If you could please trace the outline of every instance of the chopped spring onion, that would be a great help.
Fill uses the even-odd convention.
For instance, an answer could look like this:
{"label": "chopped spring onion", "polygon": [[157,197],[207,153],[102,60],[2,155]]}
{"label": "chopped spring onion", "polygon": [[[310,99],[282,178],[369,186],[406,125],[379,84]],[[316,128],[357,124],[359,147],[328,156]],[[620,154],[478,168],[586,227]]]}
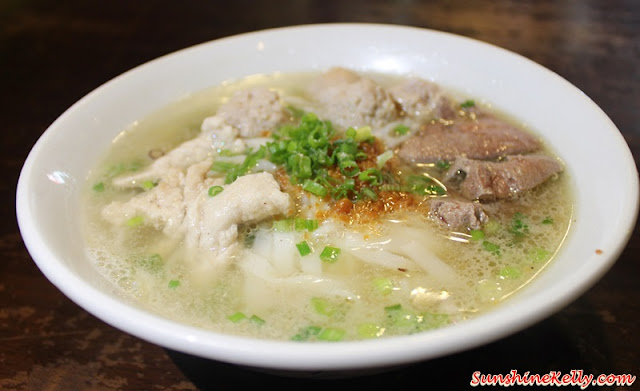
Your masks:
{"label": "chopped spring onion", "polygon": [[208,193],[209,197],[213,197],[220,193],[224,190],[223,187],[219,186],[212,186],[208,189]]}
{"label": "chopped spring onion", "polygon": [[330,246],[326,246],[323,250],[320,255],[320,259],[325,262],[330,263],[335,263],[337,260],[341,252],[342,251],[338,248]]}
{"label": "chopped spring onion", "polygon": [[531,261],[536,262],[540,262],[548,260],[550,256],[550,252],[542,248],[537,247],[532,249],[528,252],[528,257]]}
{"label": "chopped spring onion", "polygon": [[214,161],[211,167],[212,171],[220,172],[226,174],[225,183],[229,184],[235,181],[238,177],[249,173],[257,164],[259,160],[265,158],[267,153],[267,148],[264,146],[260,146],[256,152],[249,150],[242,164],[240,164],[224,161]]}
{"label": "chopped spring onion", "polygon": [[292,105],[288,105],[286,108],[291,114],[294,118],[300,118],[305,114],[304,110],[303,110]]}
{"label": "chopped spring onion", "polygon": [[320,197],[322,197],[326,196],[328,191],[325,187],[318,183],[312,180],[308,179],[306,179],[302,187],[302,189]]}
{"label": "chopped spring onion", "polygon": [[242,312],[237,312],[233,314],[228,316],[227,319],[234,323],[237,323],[246,319],[248,319],[250,322],[259,326],[264,324],[265,322],[266,321],[256,315],[252,315],[249,317]]}
{"label": "chopped spring onion", "polygon": [[339,161],[338,166],[340,170],[341,173],[347,177],[354,177],[360,173],[360,169],[355,160],[348,160],[347,159]]}
{"label": "chopped spring onion", "polygon": [[500,256],[501,254],[501,250],[500,246],[494,243],[484,240],[482,244],[483,249],[495,255],[496,256]]}
{"label": "chopped spring onion", "polygon": [[266,321],[256,315],[252,315],[249,319],[251,322],[257,325],[263,325],[265,322]]}
{"label": "chopped spring onion", "polygon": [[341,184],[333,188],[332,193],[332,197],[337,200],[344,198],[349,198],[349,195],[355,191],[355,183],[354,179],[347,179]]}
{"label": "chopped spring onion", "polygon": [[119,163],[112,166],[108,169],[105,175],[110,178],[117,176],[125,172],[134,172],[138,170],[143,166],[141,162],[137,161],[126,163]]}
{"label": "chopped spring onion", "polygon": [[503,279],[510,279],[519,278],[522,274],[521,270],[518,268],[514,266],[506,266],[499,270],[499,277]]}
{"label": "chopped spring onion", "polygon": [[323,341],[334,342],[342,340],[346,334],[346,331],[343,329],[326,327],[328,328],[323,328],[317,336],[318,341]]}
{"label": "chopped spring onion", "polygon": [[441,170],[446,170],[450,168],[452,163],[444,160],[438,160],[435,164],[436,167]]}
{"label": "chopped spring onion", "polygon": [[485,235],[484,231],[483,231],[479,229],[474,229],[470,231],[470,240],[475,241],[481,240],[484,239]]}
{"label": "chopped spring onion", "polygon": [[528,224],[526,222],[527,217],[520,212],[516,212],[513,217],[511,222],[511,226],[509,229],[510,232],[518,238],[522,238],[528,234],[529,230]]}
{"label": "chopped spring onion", "polygon": [[177,288],[180,284],[180,281],[178,280],[170,280],[168,284],[168,287],[172,289],[173,289]]}
{"label": "chopped spring onion", "polygon": [[163,269],[164,262],[162,258],[159,254],[151,254],[153,255],[139,257],[134,259],[135,265],[144,269],[151,273],[157,274],[161,274]]}
{"label": "chopped spring onion", "polygon": [[293,230],[293,219],[288,218],[288,219],[277,220],[273,221],[272,228],[277,231],[282,232],[289,232]]}
{"label": "chopped spring onion", "polygon": [[295,230],[298,231],[313,231],[318,228],[319,224],[317,220],[313,219],[309,219],[295,218],[294,221]]}
{"label": "chopped spring onion", "polygon": [[127,220],[126,225],[130,227],[135,227],[141,225],[144,221],[144,217],[142,216],[134,216]]}
{"label": "chopped spring onion", "polygon": [[410,188],[413,193],[420,195],[427,196],[442,195],[446,194],[446,190],[442,186],[435,184],[435,182],[432,178],[426,177],[422,175],[412,175],[407,178],[407,184]]}
{"label": "chopped spring onion", "polygon": [[393,129],[395,135],[403,135],[407,134],[410,130],[409,126],[402,124],[398,125]]}
{"label": "chopped spring onion", "polygon": [[303,241],[298,243],[297,242],[296,246],[301,256],[305,256],[311,253],[312,251],[309,245],[306,241]]}
{"label": "chopped spring onion", "polygon": [[322,328],[321,328],[317,326],[309,326],[302,329],[295,335],[292,338],[293,341],[307,341],[315,337],[321,332]]}
{"label": "chopped spring onion", "polygon": [[378,199],[377,195],[373,190],[369,188],[363,187],[360,191],[358,199],[369,199],[374,200],[374,201]]}
{"label": "chopped spring onion", "polygon": [[[371,127],[369,126],[363,126],[356,129],[352,128],[349,128],[346,133],[347,137],[349,137],[353,138],[356,142],[360,142],[369,140],[373,137],[371,131]],[[353,130],[353,132],[349,132]]]}
{"label": "chopped spring onion", "polygon": [[235,153],[232,151],[228,149],[218,149],[217,152],[219,156],[225,157],[229,157],[238,155],[240,153]]}
{"label": "chopped spring onion", "polygon": [[403,308],[399,303],[397,305],[385,307],[385,311],[390,327],[396,328],[409,329],[410,332],[417,332],[437,328],[449,323],[449,318],[447,314],[427,313],[416,313],[408,309]]}
{"label": "chopped spring onion", "polygon": [[141,184],[141,187],[145,190],[149,190],[156,186],[156,185],[153,181],[149,180],[145,181],[144,180]]}
{"label": "chopped spring onion", "polygon": [[313,297],[311,301],[312,306],[316,313],[330,317],[334,315],[338,312],[338,307],[334,304],[323,298]]}
{"label": "chopped spring onion", "polygon": [[474,107],[475,105],[475,101],[470,99],[461,103],[460,106],[462,108],[467,108]]}
{"label": "chopped spring onion", "polygon": [[240,312],[237,312],[227,317],[227,319],[234,323],[237,323],[247,318],[247,317],[244,313]]}
{"label": "chopped spring onion", "polygon": [[334,342],[342,340],[346,334],[346,331],[343,329],[327,327],[328,328],[323,328],[316,326],[309,326],[302,329],[295,335],[290,340],[297,341],[305,341],[314,340],[330,342]]}
{"label": "chopped spring onion", "polygon": [[393,290],[393,282],[388,278],[378,277],[380,278],[375,278],[373,281],[373,285],[376,291],[382,295],[386,295],[390,294]]}
{"label": "chopped spring onion", "polygon": [[234,163],[226,161],[217,160],[212,163],[210,170],[218,172],[226,173],[226,172],[234,170],[238,168],[239,164]]}
{"label": "chopped spring onion", "polygon": [[410,311],[403,308],[401,304],[394,305],[385,307],[385,312],[389,321],[392,326],[397,327],[405,327],[414,325],[416,321],[416,315]]}
{"label": "chopped spring onion", "polygon": [[385,329],[375,324],[366,323],[364,324],[360,324],[357,328],[357,333],[359,337],[364,338],[373,338],[381,336]]}
{"label": "chopped spring onion", "polygon": [[376,168],[369,168],[359,174],[358,178],[362,181],[370,183],[373,186],[380,186],[382,183],[382,174],[380,170]]}
{"label": "chopped spring onion", "polygon": [[437,328],[445,325],[449,323],[449,317],[447,314],[429,313],[422,313],[421,316],[421,325],[420,330],[425,330]]}
{"label": "chopped spring onion", "polygon": [[554,223],[554,220],[550,217],[546,217],[546,218],[542,220],[542,224],[547,224],[549,225]]}
{"label": "chopped spring onion", "polygon": [[103,182],[98,182],[92,187],[93,191],[98,192],[102,192],[105,190],[105,186]]}
{"label": "chopped spring onion", "polygon": [[393,157],[393,152],[392,150],[388,150],[377,156],[376,161],[377,159],[377,165],[378,169],[381,169],[385,165],[387,161]]}

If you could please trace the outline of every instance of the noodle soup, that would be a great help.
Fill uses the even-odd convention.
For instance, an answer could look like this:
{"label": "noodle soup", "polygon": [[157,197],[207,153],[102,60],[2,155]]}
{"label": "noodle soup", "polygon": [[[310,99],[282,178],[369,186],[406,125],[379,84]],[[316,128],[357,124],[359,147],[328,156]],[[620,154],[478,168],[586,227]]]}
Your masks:
{"label": "noodle soup", "polygon": [[535,133],[519,126],[515,120],[472,97],[465,97],[424,80],[376,74],[361,74],[338,68],[322,73],[255,76],[198,93],[138,122],[121,133],[88,178],[84,204],[85,233],[96,267],[111,281],[144,306],[168,318],[219,332],[269,339],[304,341],[335,341],[377,338],[422,332],[460,322],[501,303],[544,269],[561,246],[572,219],[572,192],[561,162]]}

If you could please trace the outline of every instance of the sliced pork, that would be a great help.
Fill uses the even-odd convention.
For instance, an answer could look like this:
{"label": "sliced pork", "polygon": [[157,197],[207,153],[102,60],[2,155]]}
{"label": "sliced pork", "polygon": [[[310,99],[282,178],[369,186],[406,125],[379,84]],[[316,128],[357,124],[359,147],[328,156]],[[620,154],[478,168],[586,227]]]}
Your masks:
{"label": "sliced pork", "polygon": [[[124,202],[114,202],[106,206],[102,211],[102,216],[113,225],[125,225],[130,218],[138,216],[143,217],[143,224],[163,231],[169,238],[184,239],[188,251],[199,254],[198,259],[204,259],[210,262],[225,264],[238,250],[238,228],[241,224],[256,222],[278,215],[288,213],[291,202],[289,195],[281,191],[279,185],[270,173],[264,172],[242,176],[228,186],[223,184],[224,180],[211,178],[207,176],[212,160],[206,160],[188,168],[186,174],[174,169],[153,189],[139,194]],[[223,186],[223,191],[214,197],[209,196],[208,190],[211,185]]]}
{"label": "sliced pork", "polygon": [[535,154],[531,155],[518,155],[510,156],[499,162],[475,160],[461,157],[455,159],[445,174],[444,181],[450,186],[458,189],[463,196],[470,200],[492,201],[500,199],[512,198],[541,184],[554,175],[564,170],[563,164],[556,158],[544,155]]}
{"label": "sliced pork", "polygon": [[131,198],[125,202],[115,201],[107,205],[102,211],[102,216],[113,225],[123,226],[131,217],[142,216],[145,225],[153,226],[156,230],[161,230],[170,237],[179,238],[184,235],[185,228],[183,223],[187,212],[187,205],[195,199],[198,194],[206,190],[209,186],[223,184],[223,179],[208,178],[207,174],[212,164],[211,158],[190,166],[185,172],[173,167],[163,174],[163,178],[156,186]]}
{"label": "sliced pork", "polygon": [[258,222],[279,215],[287,214],[291,205],[290,195],[281,191],[279,184],[270,173],[263,172],[239,177],[235,182],[225,186],[223,191],[214,197],[209,196],[206,188],[199,192],[192,201],[186,205],[186,214],[184,222],[186,237],[185,243],[187,247],[196,250],[210,260],[223,263],[231,258],[238,251],[238,227],[243,224]]}
{"label": "sliced pork", "polygon": [[541,148],[540,141],[532,135],[515,127],[500,119],[486,115],[473,119],[462,119],[449,125],[438,122],[428,124],[421,130],[406,140],[399,148],[398,155],[408,163],[433,163],[440,160],[449,161],[459,157],[466,157],[472,159],[483,159],[490,160],[512,154],[521,154],[533,152]]}
{"label": "sliced pork", "polygon": [[143,170],[114,178],[113,185],[117,187],[138,187],[145,181],[159,182],[169,175],[173,175],[174,170],[184,170],[194,164],[199,163],[212,156],[216,156],[219,149],[228,149],[234,152],[242,152],[246,147],[245,142],[238,138],[238,131],[230,126],[219,116],[213,116],[205,119],[201,127],[201,133],[196,138],[186,141],[157,159]]}

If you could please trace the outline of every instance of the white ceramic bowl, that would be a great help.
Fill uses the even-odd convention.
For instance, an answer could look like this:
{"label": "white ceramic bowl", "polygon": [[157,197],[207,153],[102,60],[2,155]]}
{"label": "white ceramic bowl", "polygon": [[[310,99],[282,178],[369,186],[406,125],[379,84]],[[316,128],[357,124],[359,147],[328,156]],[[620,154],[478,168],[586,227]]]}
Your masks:
{"label": "white ceramic bowl", "polygon": [[[17,187],[17,214],[21,231],[29,252],[46,277],[77,304],[109,324],[142,339],[175,350],[210,359],[270,370],[306,373],[373,370],[437,357],[485,344],[522,329],[561,309],[587,290],[613,265],[631,235],[638,211],[638,176],[632,155],[617,128],[594,102],[558,75],[514,53],[467,38],[421,29],[388,25],[336,24],[303,26],[255,32],[209,42],[159,58],[134,69],[101,86],[68,109],[41,136],[25,162]],[[89,168],[94,166],[115,136],[133,122],[190,93],[232,79],[259,73],[321,70],[338,65],[360,70],[417,75],[490,102],[542,134],[566,163],[576,190],[576,220],[558,258],[529,286],[495,310],[457,325],[415,335],[357,342],[323,343],[278,342],[234,337],[183,325],[145,311],[118,294],[88,262],[77,220],[79,193]],[[599,177],[606,181],[608,191],[599,191],[593,182]]]}

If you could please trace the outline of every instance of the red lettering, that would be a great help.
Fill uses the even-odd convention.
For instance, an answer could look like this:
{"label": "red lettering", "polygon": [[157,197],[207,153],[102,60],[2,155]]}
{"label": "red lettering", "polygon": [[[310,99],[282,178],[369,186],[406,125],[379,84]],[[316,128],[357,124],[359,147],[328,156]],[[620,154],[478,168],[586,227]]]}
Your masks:
{"label": "red lettering", "polygon": [[472,375],[472,380],[471,378],[470,386],[476,387],[478,386],[480,382],[480,378],[481,372],[479,371],[475,371]]}

